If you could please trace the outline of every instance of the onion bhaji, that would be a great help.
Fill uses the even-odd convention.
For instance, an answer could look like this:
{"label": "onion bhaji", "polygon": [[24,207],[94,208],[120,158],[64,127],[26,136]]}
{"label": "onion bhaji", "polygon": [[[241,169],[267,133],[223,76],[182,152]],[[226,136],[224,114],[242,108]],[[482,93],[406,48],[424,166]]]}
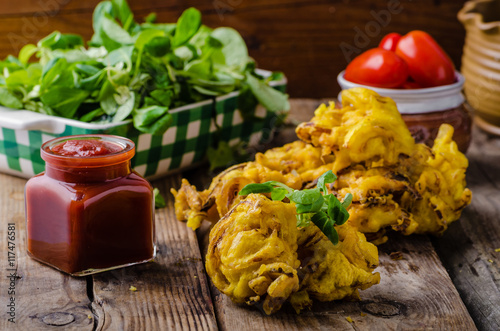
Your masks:
{"label": "onion bhaji", "polygon": [[415,143],[393,100],[387,97],[380,96],[374,91],[362,88],[354,88],[342,91],[342,108],[335,108],[334,104],[330,102],[330,106],[322,105],[315,111],[315,115],[310,122],[300,124],[296,130],[297,136],[304,141],[322,148],[323,155],[335,154],[332,172],[337,173],[353,164],[363,163],[368,166],[377,165],[393,165],[397,163],[400,155],[411,151]]}
{"label": "onion bhaji", "polygon": [[257,153],[255,161],[236,165],[227,169],[214,178],[208,189],[199,192],[183,178],[180,190],[171,189],[175,199],[175,208],[177,220],[186,221],[188,226],[194,229],[198,228],[205,219],[214,224],[232,208],[240,199],[237,194],[244,186],[250,183],[261,183],[272,180],[281,182],[294,189],[300,189],[307,183],[313,182],[323,173],[331,168],[331,157],[322,157],[320,149],[300,141],[296,141],[279,148],[270,149],[264,153]]}
{"label": "onion bhaji", "polygon": [[366,241],[364,235],[348,224],[337,227],[340,243],[334,246],[314,224],[304,228],[297,228],[295,204],[271,200],[261,194],[250,194],[234,206],[212,229],[206,259],[206,269],[215,286],[235,302],[259,306],[267,315],[278,311],[287,299],[297,311],[312,305],[311,298],[327,301],[345,298],[359,299],[358,289],[365,289],[379,282],[380,278],[379,273],[372,273],[378,264],[378,254],[376,246]]}
{"label": "onion bhaji", "polygon": [[385,241],[384,233],[387,228],[408,235],[414,233],[439,235],[453,222],[459,218],[463,208],[470,203],[472,194],[465,186],[465,174],[468,164],[467,158],[460,152],[452,139],[453,129],[450,125],[442,124],[432,149],[423,144],[415,144],[393,101],[389,98],[381,97],[371,90],[357,88],[342,91],[342,108],[338,109],[332,104],[319,106],[311,122],[299,125],[296,134],[305,141],[297,141],[256,155],[255,161],[233,166],[216,177],[208,189],[198,193],[185,179],[179,191],[172,190],[176,198],[176,217],[194,229],[198,227],[203,219],[215,223],[231,209],[239,200],[237,192],[248,183],[260,183],[271,180],[281,181],[295,190],[314,185],[317,178],[327,170],[333,170],[339,178],[330,189],[341,199],[349,192],[353,194],[353,202],[349,208],[350,217],[349,222],[378,243]]}
{"label": "onion bhaji", "polygon": [[[342,108],[335,108],[334,104],[320,106],[311,121],[297,126],[296,133],[301,140],[257,154],[254,161],[236,165],[224,171],[214,178],[209,188],[200,192],[184,178],[179,190],[172,189],[175,199],[176,217],[195,230],[205,219],[213,224],[206,262],[207,271],[217,288],[237,302],[259,305],[268,314],[276,312],[287,299],[297,311],[311,305],[312,299],[329,300],[358,297],[358,289],[364,289],[379,282],[379,274],[372,272],[378,263],[377,247],[372,244],[380,244],[387,240],[385,233],[388,228],[405,234],[442,234],[451,223],[459,219],[461,212],[471,201],[472,193],[466,186],[465,177],[468,161],[452,139],[453,127],[447,124],[442,125],[432,147],[415,143],[393,101],[367,89],[357,88],[342,91]],[[302,189],[314,186],[319,176],[331,169],[339,179],[326,187],[342,201],[349,192],[354,196],[348,210],[350,216],[346,224],[336,227],[340,240],[339,244],[333,245],[316,226],[296,228],[295,204],[270,200],[263,195],[238,196],[238,192],[247,184],[279,181],[294,189]]]}

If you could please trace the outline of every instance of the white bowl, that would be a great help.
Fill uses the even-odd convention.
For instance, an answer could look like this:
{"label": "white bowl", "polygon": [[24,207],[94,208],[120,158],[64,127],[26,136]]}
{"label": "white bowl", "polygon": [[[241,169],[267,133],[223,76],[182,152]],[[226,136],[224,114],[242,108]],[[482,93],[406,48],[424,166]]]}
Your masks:
{"label": "white bowl", "polygon": [[[354,83],[349,81],[344,78],[345,70],[337,76],[337,80],[342,90],[357,87],[362,87],[370,89],[383,96],[389,97],[393,99],[397,105],[398,109],[401,114],[417,114],[440,111],[459,107],[465,100],[462,90],[465,80],[463,76],[457,71],[455,71],[456,82],[452,84],[428,88],[412,89],[396,89],[380,88],[364,85]],[[341,97],[339,93],[339,101],[341,101]]]}

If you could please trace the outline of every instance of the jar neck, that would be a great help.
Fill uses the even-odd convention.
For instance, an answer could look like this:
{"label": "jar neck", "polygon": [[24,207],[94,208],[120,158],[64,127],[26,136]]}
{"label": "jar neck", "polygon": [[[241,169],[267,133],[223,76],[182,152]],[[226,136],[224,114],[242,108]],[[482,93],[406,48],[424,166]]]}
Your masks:
{"label": "jar neck", "polygon": [[121,177],[123,177],[131,173],[131,167],[130,160],[128,160],[123,162],[111,165],[89,167],[81,166],[83,167],[74,166],[70,167],[62,165],[46,162],[46,166],[45,175],[51,178],[61,181],[72,183],[84,183],[101,182],[115,179]]}

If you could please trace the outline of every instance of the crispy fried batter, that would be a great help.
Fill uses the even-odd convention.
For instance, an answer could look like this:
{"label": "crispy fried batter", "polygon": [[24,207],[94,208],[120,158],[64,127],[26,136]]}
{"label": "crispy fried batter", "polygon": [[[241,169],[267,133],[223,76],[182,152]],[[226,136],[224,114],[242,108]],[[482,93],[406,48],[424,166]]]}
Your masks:
{"label": "crispy fried batter", "polygon": [[379,273],[371,274],[378,263],[377,247],[365,241],[365,237],[351,226],[346,224],[337,228],[340,240],[339,245],[333,245],[315,225],[300,229],[296,228],[295,205],[271,200],[262,195],[251,194],[239,203],[215,225],[210,234],[210,241],[206,261],[206,269],[215,286],[235,302],[261,306],[266,314],[275,313],[288,298],[298,311],[311,305],[310,296],[323,301],[341,299],[345,297],[359,298],[358,289],[365,289],[379,282]]}
{"label": "crispy fried batter", "polygon": [[402,203],[414,215],[415,221],[419,224],[416,233],[426,233],[441,234],[448,228],[449,224],[459,219],[462,211],[472,200],[472,192],[466,186],[465,176],[468,165],[468,159],[458,149],[456,144],[452,139],[454,130],[451,125],[443,124],[440,128],[430,154],[422,167],[422,171],[412,175],[418,178],[414,184],[416,190],[422,198],[415,201],[406,196]]}
{"label": "crispy fried batter", "polygon": [[307,183],[312,182],[323,173],[331,168],[331,164],[325,164],[321,155],[321,150],[299,140],[279,148],[275,148],[256,155],[256,161],[239,164],[226,169],[213,179],[211,184],[207,190],[199,192],[184,179],[180,190],[170,189],[176,200],[175,206],[177,219],[181,221],[187,221],[189,228],[198,229],[203,219],[215,223],[231,209],[241,198],[236,194],[246,185],[250,183],[261,183],[272,180],[281,182],[295,189],[300,189]]}
{"label": "crispy fried batter", "polygon": [[297,291],[299,284],[296,269],[301,264],[297,258],[297,233],[295,211],[294,205],[271,201],[264,196],[252,194],[239,203],[216,224],[211,231],[208,252],[206,258],[206,269],[214,284],[219,290],[230,297],[236,303],[250,302],[259,302],[264,295],[264,310],[268,315],[278,310],[291,293]]}
{"label": "crispy fried batter", "polygon": [[[302,140],[256,155],[256,160],[231,167],[217,176],[206,191],[199,192],[184,179],[179,191],[173,190],[177,218],[195,230],[204,219],[215,224],[211,232],[206,264],[207,271],[216,287],[236,302],[260,306],[268,314],[275,313],[287,299],[298,312],[312,305],[312,297],[321,300],[332,300],[344,298],[359,298],[358,289],[364,289],[379,282],[379,274],[372,271],[378,264],[377,247],[368,242],[362,232],[373,242],[379,244],[385,242],[386,229],[392,229],[407,235],[414,233],[441,234],[471,201],[471,191],[466,188],[465,174],[468,164],[467,158],[460,152],[452,138],[454,128],[443,123],[432,149],[422,144],[415,144],[392,100],[378,96],[375,92],[363,89],[352,89],[342,92],[343,109],[322,105],[317,109],[311,122],[301,124],[296,131]],[[272,180],[279,181],[295,189],[307,188],[316,184],[317,178],[329,169],[337,173],[339,179],[327,188],[341,200],[350,192],[354,199],[348,210],[350,217],[347,223],[337,228],[340,240],[339,245],[333,245],[315,225],[297,229],[294,204],[268,200],[264,195],[250,195],[244,198],[236,194],[248,183],[261,183]]]}
{"label": "crispy fried batter", "polygon": [[[468,165],[466,157],[459,151],[452,139],[453,127],[443,124],[432,149],[422,144],[414,144],[410,134],[392,100],[378,96],[375,92],[363,89],[343,90],[343,109],[337,109],[323,105],[316,110],[316,115],[310,123],[304,123],[296,129],[300,137],[319,146],[315,147],[300,140],[255,156],[257,160],[230,168],[215,178],[208,190],[198,192],[186,181],[178,192],[172,190],[176,198],[176,212],[179,219],[188,221],[188,225],[197,228],[203,218],[215,223],[240,200],[236,193],[247,183],[260,183],[270,180],[280,181],[295,189],[313,186],[320,175],[328,170],[337,169],[339,178],[332,188],[334,193],[341,199],[349,192],[353,194],[353,202],[349,210],[351,223],[364,233],[382,233],[384,229],[389,228],[407,235],[414,233],[424,233],[441,234],[452,221],[459,219],[462,209],[471,202],[471,192],[465,186],[465,171]],[[378,242],[385,241],[378,236]]]}
{"label": "crispy fried batter", "polygon": [[301,281],[301,291],[306,291],[308,295],[321,301],[328,301],[346,298],[359,299],[358,289],[365,289],[380,282],[380,277],[378,273],[371,273],[378,265],[378,252],[376,246],[366,241],[366,237],[348,223],[336,228],[339,234],[340,244],[334,246],[316,226],[301,228],[299,233],[298,250],[301,263],[300,271]]}
{"label": "crispy fried batter", "polygon": [[336,158],[332,170],[335,173],[356,163],[364,163],[368,166],[383,165],[393,165],[398,162],[400,154],[410,154],[414,145],[414,141],[399,113],[393,100],[389,98],[380,96],[376,92],[362,88],[354,88],[342,91],[342,108],[338,108],[332,103],[328,106],[322,105],[315,111],[315,115],[310,122],[300,124],[296,130],[298,137],[304,141],[322,148],[323,155],[334,154]]}

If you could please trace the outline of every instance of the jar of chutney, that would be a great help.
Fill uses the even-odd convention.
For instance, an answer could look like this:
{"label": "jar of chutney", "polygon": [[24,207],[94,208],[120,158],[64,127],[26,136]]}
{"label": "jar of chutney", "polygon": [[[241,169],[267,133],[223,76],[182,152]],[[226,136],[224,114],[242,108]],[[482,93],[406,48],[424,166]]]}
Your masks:
{"label": "jar of chutney", "polygon": [[150,261],[156,256],[154,217],[154,198],[152,185],[131,168],[131,159],[135,153],[135,144],[130,140],[122,137],[106,135],[81,135],[57,138],[44,143],[41,148],[41,156],[46,164],[45,172],[31,178],[27,183],[25,189],[27,242],[27,251],[32,258],[74,276],[82,276],[112,269]]}

